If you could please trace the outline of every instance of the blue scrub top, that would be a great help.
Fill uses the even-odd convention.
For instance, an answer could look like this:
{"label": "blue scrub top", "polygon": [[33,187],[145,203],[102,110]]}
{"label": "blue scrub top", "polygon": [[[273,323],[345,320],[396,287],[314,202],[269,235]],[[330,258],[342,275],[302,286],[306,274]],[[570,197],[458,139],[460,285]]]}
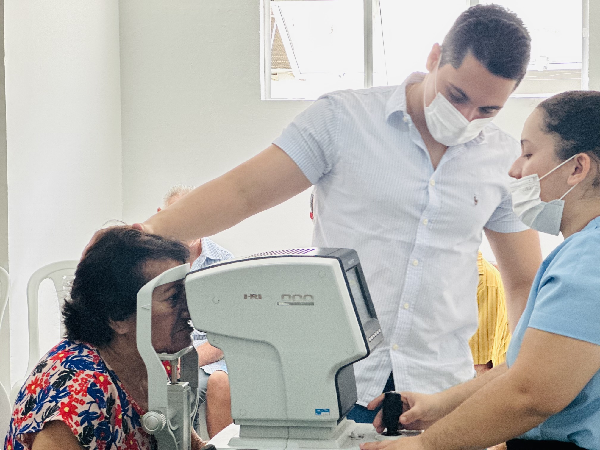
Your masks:
{"label": "blue scrub top", "polygon": [[[524,334],[527,328],[533,328],[600,345],[600,217],[593,220],[581,231],[570,236],[545,259],[540,268],[533,283],[526,308],[517,326],[507,353],[507,363],[509,367],[513,364],[518,355]],[[586,449],[600,449],[600,370],[592,378],[580,393],[565,409],[549,418],[541,424],[520,437],[524,439],[569,441]]]}

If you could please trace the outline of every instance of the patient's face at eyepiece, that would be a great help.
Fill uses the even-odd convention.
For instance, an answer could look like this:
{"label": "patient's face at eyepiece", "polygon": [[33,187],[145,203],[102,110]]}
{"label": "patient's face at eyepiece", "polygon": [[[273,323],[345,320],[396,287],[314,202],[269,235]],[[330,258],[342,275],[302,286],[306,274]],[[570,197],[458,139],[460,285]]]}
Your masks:
{"label": "patient's face at eyepiece", "polygon": [[[191,345],[191,333],[193,329],[190,324],[190,317],[187,305],[183,280],[179,280],[174,282],[159,286],[154,290],[152,300],[152,345],[158,353],[174,353],[186,347]],[[144,272],[149,280],[159,275],[165,271],[182,264],[174,260],[152,260],[145,263]]]}
{"label": "patient's face at eyepiece", "polygon": [[[112,345],[114,338],[130,335],[129,342],[135,347],[135,326],[138,291],[149,281],[168,269],[186,263],[189,257],[189,250],[184,244],[157,236],[146,234],[128,227],[113,227],[98,231],[87,247],[77,268],[70,298],[64,304],[63,315],[67,337],[71,340],[86,342],[101,348]],[[185,303],[182,283],[158,287],[154,292],[153,313],[154,343],[158,351],[163,352],[180,349],[190,344],[189,333],[191,329],[187,323],[189,316]]]}

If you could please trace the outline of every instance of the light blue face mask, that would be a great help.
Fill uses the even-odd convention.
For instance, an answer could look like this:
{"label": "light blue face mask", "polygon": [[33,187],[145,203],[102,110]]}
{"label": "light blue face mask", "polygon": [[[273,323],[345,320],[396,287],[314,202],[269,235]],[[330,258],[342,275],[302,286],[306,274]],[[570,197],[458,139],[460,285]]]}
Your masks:
{"label": "light blue face mask", "polygon": [[512,197],[513,209],[521,221],[526,225],[535,230],[549,234],[556,235],[560,234],[560,227],[562,219],[562,214],[564,206],[564,198],[577,184],[573,186],[562,196],[558,199],[549,202],[545,202],[540,199],[540,191],[541,193],[540,181],[565,164],[576,156],[577,154],[564,161],[545,175],[539,178],[537,174],[528,175],[519,179],[511,180],[510,187]]}

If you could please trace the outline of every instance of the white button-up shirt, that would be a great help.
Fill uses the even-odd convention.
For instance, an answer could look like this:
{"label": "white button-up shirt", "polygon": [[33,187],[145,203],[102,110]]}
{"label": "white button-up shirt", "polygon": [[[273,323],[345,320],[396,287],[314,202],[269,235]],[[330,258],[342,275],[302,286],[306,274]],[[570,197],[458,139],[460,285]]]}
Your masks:
{"label": "white button-up shirt", "polygon": [[423,80],[424,74],[412,74],[401,86],[337,92],[323,96],[297,117],[274,142],[292,158],[315,187],[313,245],[319,247],[343,247],[357,250],[384,334],[384,342],[366,359],[355,364],[359,403],[363,405],[381,393],[389,374],[393,370],[396,389],[435,393],[471,378],[474,372],[468,341],[477,328],[477,255],[484,227],[497,232],[518,232],[526,228],[512,212],[507,171],[520,152],[519,143],[492,124],[487,125],[480,135],[468,143],[448,148],[435,171],[423,141],[406,110],[405,85]]}

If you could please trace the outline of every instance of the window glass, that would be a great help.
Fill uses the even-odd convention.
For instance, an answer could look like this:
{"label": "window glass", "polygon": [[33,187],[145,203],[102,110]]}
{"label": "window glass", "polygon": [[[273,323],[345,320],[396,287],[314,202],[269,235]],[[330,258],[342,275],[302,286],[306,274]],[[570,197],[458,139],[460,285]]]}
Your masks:
{"label": "window glass", "polygon": [[374,85],[394,85],[402,83],[411,72],[418,71],[425,71],[426,60],[434,43],[441,43],[445,35],[461,12],[466,9],[468,3],[464,0],[432,0],[428,1],[400,0],[380,0],[379,17],[375,14],[374,37]]}
{"label": "window glass", "polygon": [[313,99],[326,92],[334,90],[352,88],[362,88],[364,84],[363,0],[306,0],[292,1],[269,1],[271,8],[271,98],[288,98]]}
{"label": "window glass", "polygon": [[495,3],[506,7],[514,12],[522,19],[530,33],[532,40],[532,50],[527,75],[514,94],[550,94],[573,89],[581,89],[582,47],[582,2],[578,0],[495,0],[493,1],[479,1],[483,4]]}
{"label": "window glass", "polygon": [[[264,3],[271,9],[271,59],[270,90],[265,97],[276,99],[315,99],[323,93],[341,89],[355,89],[364,87],[364,41],[363,0],[272,0]],[[441,42],[457,17],[469,5],[467,0],[380,0],[373,3],[373,82],[375,86],[400,84],[412,71],[425,71],[426,60],[433,44]],[[532,37],[532,56],[528,73],[514,94],[550,94],[566,90],[581,88],[582,46],[582,2],[578,0],[480,0],[481,4],[494,3],[507,7],[522,18]]]}

